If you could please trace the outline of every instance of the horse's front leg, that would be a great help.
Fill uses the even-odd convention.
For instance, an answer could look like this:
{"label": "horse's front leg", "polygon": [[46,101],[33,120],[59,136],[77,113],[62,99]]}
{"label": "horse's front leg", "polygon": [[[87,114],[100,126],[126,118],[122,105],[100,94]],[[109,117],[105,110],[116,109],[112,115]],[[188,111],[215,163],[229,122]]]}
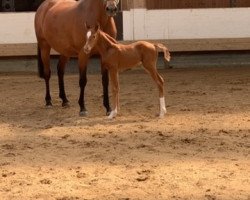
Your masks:
{"label": "horse's front leg", "polygon": [[109,86],[109,76],[108,71],[102,63],[101,71],[102,73],[102,78],[103,94],[103,104],[106,109],[106,114],[107,116],[110,115],[111,111],[109,100],[109,92],[108,88]]}
{"label": "horse's front leg", "polygon": [[[111,110],[109,102],[109,91],[108,93],[109,80],[108,71],[105,67],[103,63],[102,64],[102,75],[103,93],[103,100],[104,108],[105,106],[107,113],[105,114],[110,115],[111,111]],[[115,39],[117,35],[117,31],[115,22],[113,18],[108,18],[108,22],[107,20],[105,27],[103,27],[103,31],[105,32]]]}
{"label": "horse's front leg", "polygon": [[59,88],[59,96],[62,100],[62,105],[63,107],[67,107],[69,106],[69,102],[66,96],[64,84],[64,75],[66,63],[68,62],[69,58],[61,55],[59,59],[59,61],[57,67],[58,80]]}
{"label": "horse's front leg", "polygon": [[108,119],[112,119],[117,116],[119,104],[119,81],[118,79],[119,75],[117,70],[115,69],[110,69],[109,72],[111,81],[112,89],[113,103],[112,110],[109,116],[108,115]]}
{"label": "horse's front leg", "polygon": [[85,116],[87,115],[87,111],[85,107],[85,102],[84,97],[85,89],[87,82],[87,66],[88,56],[85,55],[87,54],[80,54],[78,58],[79,70],[79,78],[80,94],[78,102],[80,107],[80,116]]}

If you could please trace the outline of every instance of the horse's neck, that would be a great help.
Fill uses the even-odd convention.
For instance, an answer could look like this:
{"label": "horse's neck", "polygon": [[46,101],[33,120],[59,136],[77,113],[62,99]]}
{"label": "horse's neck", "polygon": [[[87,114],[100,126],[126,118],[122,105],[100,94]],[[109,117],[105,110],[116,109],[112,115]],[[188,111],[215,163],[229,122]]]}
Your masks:
{"label": "horse's neck", "polygon": [[80,0],[78,6],[80,11],[84,10],[84,12],[88,12],[89,13],[88,16],[89,16],[87,20],[88,24],[89,25],[94,26],[98,23],[97,22],[101,24],[101,26],[105,25],[108,20],[108,17],[105,11],[104,5],[102,0]]}
{"label": "horse's neck", "polygon": [[101,31],[100,31],[99,35],[99,39],[98,44],[97,46],[99,50],[101,55],[103,56],[107,51],[109,49],[113,47],[114,47],[115,44],[117,44],[116,39],[115,41],[112,37],[108,36],[107,35],[107,34]]}

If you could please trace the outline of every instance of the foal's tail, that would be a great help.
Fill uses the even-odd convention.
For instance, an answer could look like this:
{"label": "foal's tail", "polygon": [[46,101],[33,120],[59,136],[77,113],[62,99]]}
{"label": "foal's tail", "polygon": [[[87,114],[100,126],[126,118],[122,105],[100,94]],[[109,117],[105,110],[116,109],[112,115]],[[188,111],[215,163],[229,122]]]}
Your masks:
{"label": "foal's tail", "polygon": [[164,56],[165,60],[167,60],[169,62],[171,58],[170,53],[167,47],[162,44],[158,43],[153,45],[156,47],[156,48],[158,52],[164,52]]}
{"label": "foal's tail", "polygon": [[44,65],[42,61],[41,54],[41,50],[39,46],[37,48],[37,54],[38,68],[39,77],[42,78],[44,78]]}

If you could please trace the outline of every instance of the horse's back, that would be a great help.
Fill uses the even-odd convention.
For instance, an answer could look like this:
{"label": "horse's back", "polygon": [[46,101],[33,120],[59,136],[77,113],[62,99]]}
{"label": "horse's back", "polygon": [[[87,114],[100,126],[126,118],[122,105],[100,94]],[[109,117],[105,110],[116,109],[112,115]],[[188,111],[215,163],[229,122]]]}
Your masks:
{"label": "horse's back", "polygon": [[74,29],[74,22],[76,18],[76,9],[78,2],[74,0],[45,0],[38,9],[35,18],[35,24],[36,34],[38,42],[43,41],[50,46],[60,53],[67,55],[71,54],[75,54],[74,44],[71,44],[73,39]]}
{"label": "horse's back", "polygon": [[47,0],[43,2],[42,3],[38,8],[35,15],[35,21],[42,20],[43,20],[43,19],[48,11],[49,10],[56,4],[60,2],[60,0]]}
{"label": "horse's back", "polygon": [[[54,7],[59,7],[66,4],[71,3],[69,4],[76,3],[76,1],[74,0],[45,0],[39,7],[36,12],[35,17],[35,26],[38,26],[42,24],[44,20],[45,17],[50,10]],[[68,6],[67,4],[66,8]]]}
{"label": "horse's back", "polygon": [[35,17],[35,29],[37,36],[38,37],[42,37],[42,30],[44,19],[47,13],[55,4],[59,3],[60,0],[45,0],[39,7],[36,12]]}
{"label": "horse's back", "polygon": [[45,0],[38,9],[35,18],[35,27],[38,44],[42,43],[54,49],[61,54],[68,57],[75,56],[79,55],[80,50],[81,51],[86,39],[86,30],[84,22],[94,23],[93,24],[99,23],[104,31],[112,36],[116,37],[116,29],[115,24],[113,18],[106,18],[105,12],[101,11],[104,9],[103,4],[101,0],[83,0],[79,1],[73,0]]}

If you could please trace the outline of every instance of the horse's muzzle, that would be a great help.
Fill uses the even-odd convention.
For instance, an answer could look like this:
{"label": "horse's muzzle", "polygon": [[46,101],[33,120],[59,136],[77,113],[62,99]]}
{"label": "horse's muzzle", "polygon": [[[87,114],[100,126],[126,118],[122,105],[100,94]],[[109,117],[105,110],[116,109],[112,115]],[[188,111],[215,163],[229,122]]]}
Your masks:
{"label": "horse's muzzle", "polygon": [[108,6],[107,5],[106,10],[107,15],[112,17],[116,15],[118,11],[118,10],[117,6]]}

